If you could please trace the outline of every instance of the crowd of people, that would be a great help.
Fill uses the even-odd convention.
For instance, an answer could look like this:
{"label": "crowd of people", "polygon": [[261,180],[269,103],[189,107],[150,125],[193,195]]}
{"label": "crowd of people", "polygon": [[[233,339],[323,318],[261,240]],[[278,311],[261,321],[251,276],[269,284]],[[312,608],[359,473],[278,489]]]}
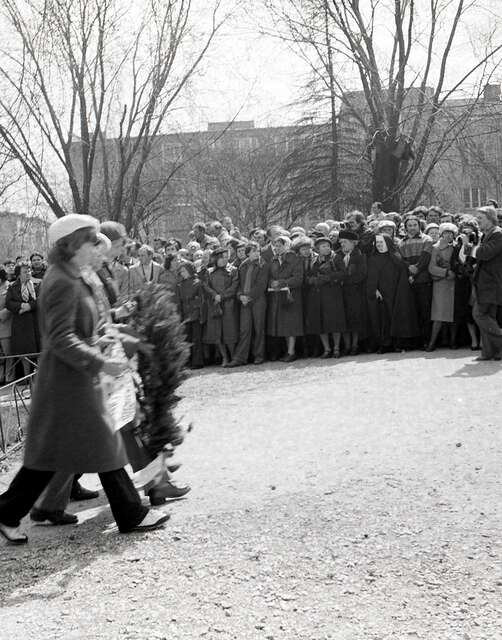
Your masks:
{"label": "crowd of people", "polygon": [[[5,354],[42,352],[27,429],[24,464],[5,493],[0,496],[0,532],[10,543],[23,544],[28,540],[19,523],[28,512],[36,523],[73,524],[78,518],[65,510],[75,491],[78,499],[93,499],[97,494],[78,485],[81,473],[98,473],[120,531],[149,530],[163,525],[169,514],[145,508],[124,466],[130,462],[133,471],[143,471],[163,459],[163,466],[142,484],[153,506],[187,493],[190,487],[177,487],[170,478],[176,467],[168,464],[166,453],[182,441],[177,423],[167,419],[186,360],[186,341],[190,346],[190,364],[193,369],[218,362],[227,368],[279,359],[288,363],[300,356],[325,358],[419,348],[432,352],[438,345],[456,348],[464,341],[474,350],[481,350],[478,360],[502,359],[502,234],[497,203],[491,202],[471,215],[451,215],[436,207],[419,207],[404,215],[383,212],[376,202],[367,218],[359,211],[350,212],[343,221],[327,220],[308,230],[300,227],[253,229],[245,239],[229,220],[195,223],[185,247],[177,238],[155,238],[153,246],[130,241],[122,224],[74,214],[59,219],[48,229],[52,247],[48,272],[41,254],[6,262],[0,271],[1,295],[2,348]],[[147,374],[136,390],[128,392],[136,408],[120,425],[111,414],[108,388],[99,373],[115,380],[129,370],[136,353]],[[156,425],[155,397],[146,395],[156,358],[159,379],[149,391],[158,397],[162,377],[163,416]],[[148,297],[155,327],[149,319],[137,320]],[[114,343],[124,353],[121,359],[106,351]],[[158,369],[160,361],[165,368],[173,367],[173,378]],[[5,379],[15,375],[5,364]],[[149,402],[154,412],[144,412]]]}
{"label": "crowd of people", "polygon": [[[254,228],[244,237],[228,217],[207,223],[195,222],[186,244],[175,238],[155,238],[151,245],[129,240],[119,226],[109,233],[112,246],[100,270],[105,283],[114,281],[116,305],[126,305],[146,282],[163,284],[173,294],[191,346],[190,366],[195,369],[216,363],[228,368],[275,359],[290,362],[299,357],[337,358],[362,352],[377,353],[423,349],[430,352],[438,347],[482,349],[479,359],[501,359],[499,342],[502,298],[502,253],[499,225],[501,215],[496,202],[492,200],[473,215],[447,213],[440,208],[419,206],[407,214],[385,213],[376,202],[367,217],[358,211],[348,213],[343,221],[325,220],[307,230],[296,225],[287,230],[275,224],[266,229]],[[0,339],[4,355],[36,353],[40,347],[36,305],[38,290],[46,268],[43,256],[35,252],[27,259],[6,260],[0,274]],[[6,363],[4,377],[7,382],[14,376]]]}

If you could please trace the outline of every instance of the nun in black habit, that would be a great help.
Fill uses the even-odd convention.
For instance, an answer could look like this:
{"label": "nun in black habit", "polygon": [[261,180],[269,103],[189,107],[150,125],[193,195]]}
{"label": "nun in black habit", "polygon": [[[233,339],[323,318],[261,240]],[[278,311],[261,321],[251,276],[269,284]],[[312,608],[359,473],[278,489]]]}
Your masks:
{"label": "nun in black habit", "polygon": [[413,298],[408,279],[407,266],[397,251],[391,238],[387,235],[379,234],[374,239],[372,251],[368,258],[368,271],[366,283],[370,331],[372,345],[381,353],[400,348],[402,339],[408,339],[419,335]]}

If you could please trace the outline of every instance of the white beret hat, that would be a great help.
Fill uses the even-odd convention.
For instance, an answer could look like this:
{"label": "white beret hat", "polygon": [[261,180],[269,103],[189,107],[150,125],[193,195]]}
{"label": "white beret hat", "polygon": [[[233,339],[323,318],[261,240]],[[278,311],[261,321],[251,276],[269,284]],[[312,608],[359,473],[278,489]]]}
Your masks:
{"label": "white beret hat", "polygon": [[49,244],[52,246],[59,240],[69,235],[79,229],[91,227],[97,232],[99,231],[99,221],[95,218],[89,215],[81,214],[68,214],[58,219],[49,226],[48,234]]}
{"label": "white beret hat", "polygon": [[106,251],[108,251],[111,249],[112,243],[110,239],[104,234],[100,232],[99,231],[96,235],[98,242],[103,245]]}

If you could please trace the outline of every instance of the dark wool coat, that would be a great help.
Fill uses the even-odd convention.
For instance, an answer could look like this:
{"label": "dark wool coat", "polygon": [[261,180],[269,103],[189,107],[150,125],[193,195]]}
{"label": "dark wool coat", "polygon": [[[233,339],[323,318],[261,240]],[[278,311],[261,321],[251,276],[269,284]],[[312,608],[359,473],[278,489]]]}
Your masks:
{"label": "dark wool coat", "polygon": [[186,322],[197,322],[202,323],[204,319],[203,309],[204,305],[204,291],[201,283],[198,278],[190,278],[185,280],[181,280],[177,286],[177,301],[181,319]]}
{"label": "dark wool coat", "polygon": [[[383,334],[387,334],[390,338],[412,338],[419,335],[419,331],[413,296],[408,279],[407,265],[396,252],[389,237],[389,252],[384,254],[376,252],[368,256],[366,289],[367,293],[369,322],[372,338],[380,344]],[[383,300],[377,302],[376,295],[377,289],[382,294]]]}
{"label": "dark wool coat", "polygon": [[50,265],[42,284],[39,305],[43,351],[40,359],[27,430],[24,465],[30,469],[88,473],[104,472],[122,468],[128,463],[120,432],[114,432],[111,418],[106,408],[99,374],[105,359],[94,343],[98,314],[91,287],[72,264]]}
{"label": "dark wool coat", "polygon": [[[212,267],[207,270],[207,275],[203,283],[207,300],[207,320],[204,335],[204,343],[209,344],[215,344],[222,343],[228,345],[237,344],[239,335],[238,318],[238,309],[236,297],[238,285],[238,270],[229,263],[225,268]],[[220,304],[215,304],[213,297],[218,294],[222,297]]]}
{"label": "dark wool coat", "polygon": [[269,292],[267,303],[267,335],[279,337],[299,336],[303,335],[303,304],[302,300],[303,266],[302,261],[296,253],[289,251],[282,255],[281,261],[277,255],[270,262],[269,284],[273,281],[279,281],[279,287],[289,287],[290,294],[284,291]]}
{"label": "dark wool coat", "polygon": [[[263,297],[266,295],[269,280],[270,266],[271,265],[261,258],[256,262],[252,262],[248,259],[244,260],[239,267],[239,283],[237,296],[248,295],[253,301]],[[247,273],[251,267],[253,271],[251,278],[251,288],[247,294],[244,291]]]}
{"label": "dark wool coat", "polygon": [[24,301],[21,294],[21,284],[18,278],[7,290],[5,305],[12,315],[11,336],[11,353],[15,355],[20,354],[39,353],[40,349],[40,337],[38,320],[37,315],[39,283],[33,283],[37,300],[31,299],[29,301],[31,311],[19,314],[20,307]]}
{"label": "dark wool coat", "polygon": [[334,259],[335,255],[333,251],[329,257],[315,256],[309,260],[304,279],[305,335],[318,335],[324,333],[338,333],[346,331],[345,314],[342,289],[339,281],[335,281]]}
{"label": "dark wool coat", "polygon": [[366,256],[356,246],[351,253],[348,266],[345,265],[343,252],[341,250],[335,253],[333,264],[334,273],[333,276],[334,280],[342,284],[343,299],[344,303],[346,327],[346,332],[359,332],[361,337],[365,334],[367,322],[366,305],[366,292],[365,283],[367,272]]}
{"label": "dark wool coat", "polygon": [[475,255],[476,261],[476,265],[474,273],[474,283],[477,299],[480,304],[489,304],[502,305],[502,228],[496,227],[482,237],[481,243],[477,250]]}

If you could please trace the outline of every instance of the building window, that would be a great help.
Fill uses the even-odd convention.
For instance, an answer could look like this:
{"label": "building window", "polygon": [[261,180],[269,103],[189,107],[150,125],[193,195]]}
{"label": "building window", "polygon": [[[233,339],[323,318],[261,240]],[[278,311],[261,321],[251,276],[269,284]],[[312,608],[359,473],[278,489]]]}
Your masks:
{"label": "building window", "polygon": [[472,187],[468,188],[464,188],[463,193],[464,191],[464,206],[467,208],[477,208],[482,206],[486,203],[487,199],[486,189],[482,187]]}

